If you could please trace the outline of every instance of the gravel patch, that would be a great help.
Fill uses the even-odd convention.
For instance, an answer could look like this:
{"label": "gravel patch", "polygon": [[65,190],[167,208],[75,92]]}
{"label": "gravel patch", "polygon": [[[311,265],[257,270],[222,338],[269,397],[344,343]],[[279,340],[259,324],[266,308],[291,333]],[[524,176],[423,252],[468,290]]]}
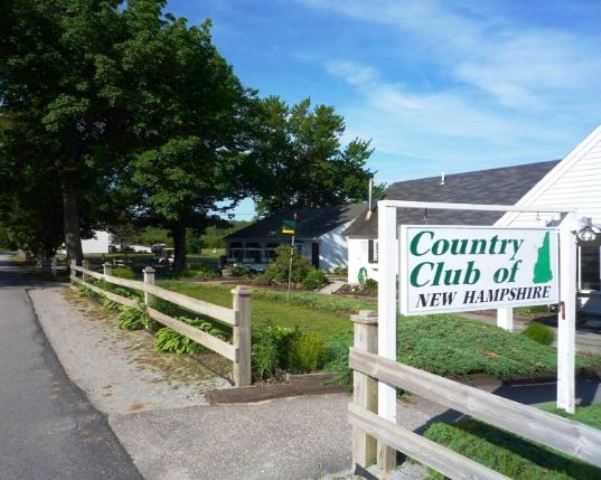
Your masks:
{"label": "gravel patch", "polygon": [[80,298],[64,286],[28,290],[41,324],[49,340],[69,377],[86,393],[94,406],[108,415],[121,414],[151,410],[206,405],[205,392],[217,388],[230,388],[230,383],[226,379],[217,376],[194,360],[181,356],[161,354],[153,350],[154,337],[145,331],[123,331],[116,326],[115,315],[89,300]]}

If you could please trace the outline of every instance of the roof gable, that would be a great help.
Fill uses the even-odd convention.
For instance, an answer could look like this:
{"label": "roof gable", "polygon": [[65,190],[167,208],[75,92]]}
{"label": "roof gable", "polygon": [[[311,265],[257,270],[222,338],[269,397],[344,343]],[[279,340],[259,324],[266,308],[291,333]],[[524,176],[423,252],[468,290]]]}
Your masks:
{"label": "roof gable", "polygon": [[[512,205],[517,202],[553,168],[557,165],[560,161],[548,161],[507,167],[448,175],[442,184],[440,176],[397,182],[391,185],[384,195],[383,199],[455,203],[498,204]],[[397,219],[399,224],[437,224],[492,225],[502,216],[502,212],[460,211],[454,210],[434,210],[425,212],[421,209],[397,209]],[[365,214],[359,216],[355,222],[345,231],[345,235],[353,237],[369,237],[373,238],[377,236],[377,215],[372,215],[368,221]]]}
{"label": "roof gable", "polygon": [[225,237],[228,240],[233,240],[281,238],[287,236],[282,234],[282,225],[284,220],[292,220],[295,213],[297,214],[296,229],[296,237],[301,238],[317,238],[355,219],[364,208],[364,204],[345,205],[308,209],[289,209],[275,213],[257,221]]}

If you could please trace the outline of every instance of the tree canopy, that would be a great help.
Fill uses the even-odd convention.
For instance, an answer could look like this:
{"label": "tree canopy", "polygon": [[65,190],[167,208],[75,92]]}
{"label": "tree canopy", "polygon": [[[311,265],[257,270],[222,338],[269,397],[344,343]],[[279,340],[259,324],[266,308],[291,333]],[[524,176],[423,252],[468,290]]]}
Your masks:
{"label": "tree canopy", "polygon": [[372,152],[369,141],[354,139],[342,146],[342,137],[345,131],[344,119],[331,106],[319,105],[312,108],[310,100],[306,99],[291,107],[278,97],[271,96],[258,101],[254,119],[253,142],[251,151],[247,159],[248,180],[251,184],[249,188],[256,201],[258,212],[266,214],[288,207],[315,207],[335,205],[365,200],[368,182],[372,174],[366,167],[366,163]]}
{"label": "tree canopy", "polygon": [[186,266],[186,232],[202,233],[209,225],[226,226],[222,214],[246,196],[255,198],[260,213],[269,213],[287,207],[314,207],[341,204],[364,199],[370,174],[365,165],[372,152],[368,141],[354,139],[344,145],[345,121],[331,106],[314,105],[307,99],[290,106],[278,97],[260,98],[256,91],[245,88],[212,41],[210,21],[191,27],[185,19],[164,13],[165,0],[15,0],[3,3],[0,26],[0,180],[2,184],[0,230],[16,244],[42,255],[51,255],[63,239],[71,259],[82,260],[81,238],[97,228],[110,229],[131,237],[127,223],[170,230],[175,249],[175,268]]}

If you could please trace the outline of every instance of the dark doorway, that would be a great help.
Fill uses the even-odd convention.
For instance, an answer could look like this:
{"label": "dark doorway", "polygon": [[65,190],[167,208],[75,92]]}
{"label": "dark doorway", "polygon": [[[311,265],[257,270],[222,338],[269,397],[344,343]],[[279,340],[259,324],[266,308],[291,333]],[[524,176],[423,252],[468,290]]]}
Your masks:
{"label": "dark doorway", "polygon": [[312,264],[315,268],[319,268],[319,262],[320,258],[319,249],[319,242],[313,242],[312,245],[312,254],[311,256],[312,260]]}

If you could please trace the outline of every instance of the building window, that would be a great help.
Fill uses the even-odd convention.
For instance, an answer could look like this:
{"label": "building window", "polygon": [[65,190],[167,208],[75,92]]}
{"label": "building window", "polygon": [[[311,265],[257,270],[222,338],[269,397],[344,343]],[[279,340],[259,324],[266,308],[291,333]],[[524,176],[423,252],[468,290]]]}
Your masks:
{"label": "building window", "polygon": [[377,263],[378,261],[378,241],[373,239],[369,239],[371,240],[368,240],[368,263]]}
{"label": "building window", "polygon": [[598,245],[580,245],[580,288],[583,290],[601,290],[601,255],[600,257],[601,247]]}

